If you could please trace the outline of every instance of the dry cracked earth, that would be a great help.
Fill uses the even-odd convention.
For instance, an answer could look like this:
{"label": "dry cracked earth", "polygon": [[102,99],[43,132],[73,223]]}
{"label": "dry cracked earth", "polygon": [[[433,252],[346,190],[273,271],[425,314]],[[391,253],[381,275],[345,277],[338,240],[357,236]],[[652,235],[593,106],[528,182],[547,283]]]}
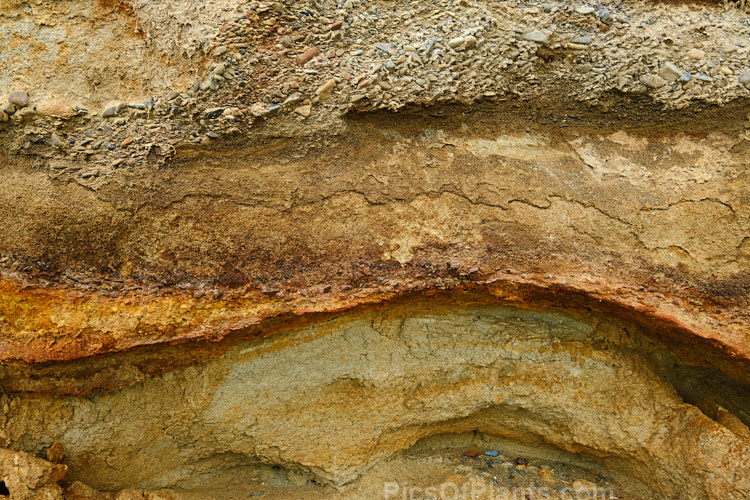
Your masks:
{"label": "dry cracked earth", "polygon": [[746,2],[602,1],[290,1],[0,0],[0,495],[14,499],[544,499],[749,499],[750,489],[750,18]]}

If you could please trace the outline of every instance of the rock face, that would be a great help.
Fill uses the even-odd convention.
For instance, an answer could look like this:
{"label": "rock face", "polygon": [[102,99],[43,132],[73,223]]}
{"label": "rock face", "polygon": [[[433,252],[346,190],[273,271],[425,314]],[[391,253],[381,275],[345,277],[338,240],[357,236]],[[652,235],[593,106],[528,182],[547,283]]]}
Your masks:
{"label": "rock face", "polygon": [[702,12],[670,4],[573,6],[562,3],[411,2],[382,9],[350,0],[336,3],[152,2],[0,2],[3,71],[0,81],[0,341],[0,491],[14,498],[364,498],[402,497],[409,488],[523,488],[532,497],[567,498],[565,491],[610,491],[613,498],[748,498],[750,494],[750,202],[750,93],[745,89],[750,33],[741,9],[701,6]]}

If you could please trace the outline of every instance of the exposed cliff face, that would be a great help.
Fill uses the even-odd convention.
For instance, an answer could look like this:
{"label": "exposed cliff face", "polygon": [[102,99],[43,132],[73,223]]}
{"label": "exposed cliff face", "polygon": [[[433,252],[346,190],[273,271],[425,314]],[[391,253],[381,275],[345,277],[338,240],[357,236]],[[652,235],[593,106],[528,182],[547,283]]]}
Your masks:
{"label": "exposed cliff face", "polygon": [[[0,221],[0,442],[9,449],[0,456],[0,492],[19,498],[107,498],[157,498],[224,498],[263,494],[269,498],[374,498],[447,484],[547,488],[551,498],[567,498],[564,488],[603,488],[622,498],[747,498],[750,494],[750,185],[750,116],[745,79],[750,29],[740,9],[673,5],[575,6],[548,4],[424,4],[248,4],[232,1],[200,6],[187,2],[0,2],[0,34],[10,42],[0,86],[16,91],[0,117]],[[56,68],[43,79],[29,62]]]}

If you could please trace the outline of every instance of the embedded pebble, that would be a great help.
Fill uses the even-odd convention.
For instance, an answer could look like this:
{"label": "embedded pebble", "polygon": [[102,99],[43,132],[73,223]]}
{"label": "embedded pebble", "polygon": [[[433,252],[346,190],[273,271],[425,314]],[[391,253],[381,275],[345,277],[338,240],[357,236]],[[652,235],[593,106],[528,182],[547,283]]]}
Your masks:
{"label": "embedded pebble", "polygon": [[585,36],[580,36],[572,40],[571,42],[576,44],[587,45],[592,43],[592,40],[590,36],[584,35]]}
{"label": "embedded pebble", "polygon": [[29,105],[29,97],[26,92],[18,91],[14,91],[9,94],[8,98],[8,102],[20,108],[23,108]]}
{"label": "embedded pebble", "polygon": [[395,53],[394,49],[389,45],[382,43],[376,43],[375,46],[378,50],[382,51],[390,55],[394,55]]}
{"label": "embedded pebble", "polygon": [[667,83],[663,78],[658,75],[652,74],[642,75],[640,78],[640,82],[647,87],[654,89],[659,88],[663,86]]}
{"label": "embedded pebble", "polygon": [[700,49],[694,48],[690,50],[687,53],[688,56],[694,59],[703,59],[705,56],[705,52]]}
{"label": "embedded pebble", "polygon": [[311,47],[298,57],[297,61],[299,65],[304,65],[315,57],[320,54],[321,50],[317,47]]}
{"label": "embedded pebble", "polygon": [[538,30],[534,30],[523,35],[524,40],[532,41],[539,43],[546,43],[548,39],[547,35]]}
{"label": "embedded pebble", "polygon": [[108,107],[102,111],[101,116],[104,118],[110,118],[116,116],[118,107],[116,106],[111,106],[109,107]]}
{"label": "embedded pebble", "polygon": [[580,6],[575,9],[577,13],[584,15],[587,15],[592,13],[596,10],[592,7],[588,6]]}
{"label": "embedded pebble", "polygon": [[660,72],[660,76],[669,82],[673,82],[679,79],[682,75],[683,71],[674,64],[670,62],[665,63]]}
{"label": "embedded pebble", "polygon": [[499,452],[496,450],[486,450],[484,453],[486,456],[495,457],[499,456]]}
{"label": "embedded pebble", "polygon": [[750,69],[748,69],[743,72],[738,78],[738,82],[742,85],[747,89],[750,90]]}
{"label": "embedded pebble", "polygon": [[311,113],[311,105],[305,105],[297,107],[293,111],[304,118],[310,117]]}
{"label": "embedded pebble", "polygon": [[329,79],[328,81],[319,87],[316,91],[316,93],[321,100],[324,100],[331,96],[330,95],[335,87],[336,83],[335,79]]}

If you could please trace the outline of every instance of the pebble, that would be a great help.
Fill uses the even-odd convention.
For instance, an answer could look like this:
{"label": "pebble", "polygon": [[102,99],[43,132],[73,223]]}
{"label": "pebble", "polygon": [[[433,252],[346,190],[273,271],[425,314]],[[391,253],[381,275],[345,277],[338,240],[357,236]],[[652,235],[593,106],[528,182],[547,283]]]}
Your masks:
{"label": "pebble", "polygon": [[120,146],[123,147],[127,146],[133,142],[133,139],[131,135],[121,142]]}
{"label": "pebble", "polygon": [[316,93],[321,100],[324,100],[331,96],[330,95],[335,87],[336,83],[335,79],[332,78],[322,85],[316,90]]}
{"label": "pebble", "polygon": [[670,62],[665,63],[660,72],[660,76],[669,82],[673,82],[678,80],[682,75],[683,71],[674,64]]}
{"label": "pebble", "polygon": [[535,42],[540,43],[546,43],[548,39],[547,35],[538,30],[534,30],[523,35],[523,38],[526,40]]}
{"label": "pebble", "polygon": [[587,45],[592,43],[592,40],[590,36],[584,35],[585,36],[580,36],[572,40],[571,42],[575,44]]}
{"label": "pebble", "polygon": [[597,485],[593,483],[584,479],[578,479],[573,482],[572,486],[574,491],[578,492],[585,491],[592,493],[598,490]]}
{"label": "pebble", "polygon": [[705,56],[705,52],[702,50],[697,48],[693,48],[688,51],[687,54],[690,58],[697,59],[703,59]]}
{"label": "pebble", "polygon": [[580,6],[575,9],[577,13],[584,15],[587,15],[592,13],[596,10],[592,7],[588,6]]}
{"label": "pebble", "polygon": [[20,108],[23,108],[29,105],[29,97],[26,92],[18,91],[14,91],[9,94],[8,98],[8,102]]}
{"label": "pebble", "polygon": [[214,56],[217,57],[222,55],[228,51],[226,50],[228,50],[226,46],[218,46],[214,51]]}
{"label": "pebble", "polygon": [[640,78],[640,82],[646,86],[650,88],[655,89],[659,88],[663,86],[667,83],[663,78],[658,75],[652,74],[642,75]]}
{"label": "pebble", "polygon": [[351,52],[352,57],[353,56],[358,56],[362,54],[363,52],[363,50],[361,49],[357,49]]}
{"label": "pebble", "polygon": [[465,39],[462,37],[452,38],[448,43],[449,47],[454,48],[454,49],[464,44]]}
{"label": "pebble", "polygon": [[320,54],[320,49],[317,47],[311,47],[298,57],[297,61],[299,65],[304,65],[315,57]]}
{"label": "pebble", "polygon": [[610,10],[602,8],[596,12],[596,16],[600,19],[602,23],[609,24],[612,22]]}
{"label": "pebble", "polygon": [[311,113],[311,105],[305,105],[297,107],[293,111],[304,118],[305,118],[309,117]]}
{"label": "pebble", "polygon": [[36,110],[39,115],[44,116],[50,116],[65,119],[71,118],[77,114],[75,110],[66,102],[54,99],[46,99],[36,105]]}
{"label": "pebble", "polygon": [[524,466],[528,465],[529,462],[528,459],[527,459],[523,457],[517,457],[515,461],[516,465],[520,465]]}
{"label": "pebble", "polygon": [[340,30],[343,26],[343,21],[339,21],[334,23],[329,26],[329,31],[331,31]]}
{"label": "pebble", "polygon": [[375,48],[386,53],[390,55],[395,55],[395,51],[390,45],[382,43],[375,43]]}
{"label": "pebble", "polygon": [[204,111],[204,116],[209,119],[212,119],[217,118],[223,113],[224,109],[225,108],[219,107],[215,108],[209,108]]}
{"label": "pebble", "polygon": [[109,107],[108,107],[102,111],[101,116],[104,118],[109,118],[113,117],[117,115],[117,106],[111,106]]}
{"label": "pebble", "polygon": [[7,122],[9,119],[8,115],[5,112],[1,111],[0,112],[0,123],[5,122]]}
{"label": "pebble", "polygon": [[0,107],[0,110],[8,115],[13,115],[16,111],[16,107],[14,104],[8,103]]}
{"label": "pebble", "polygon": [[696,73],[695,78],[700,81],[709,82],[713,81],[713,78],[710,76],[706,75],[702,73]]}
{"label": "pebble", "polygon": [[743,72],[738,78],[738,82],[742,85],[747,89],[750,90],[750,69],[748,69]]}
{"label": "pebble", "polygon": [[679,80],[680,82],[685,83],[689,82],[691,79],[691,73],[687,71],[686,71],[680,76]]}
{"label": "pebble", "polygon": [[499,456],[499,451],[495,450],[486,450],[484,453],[486,456],[495,457]]}

